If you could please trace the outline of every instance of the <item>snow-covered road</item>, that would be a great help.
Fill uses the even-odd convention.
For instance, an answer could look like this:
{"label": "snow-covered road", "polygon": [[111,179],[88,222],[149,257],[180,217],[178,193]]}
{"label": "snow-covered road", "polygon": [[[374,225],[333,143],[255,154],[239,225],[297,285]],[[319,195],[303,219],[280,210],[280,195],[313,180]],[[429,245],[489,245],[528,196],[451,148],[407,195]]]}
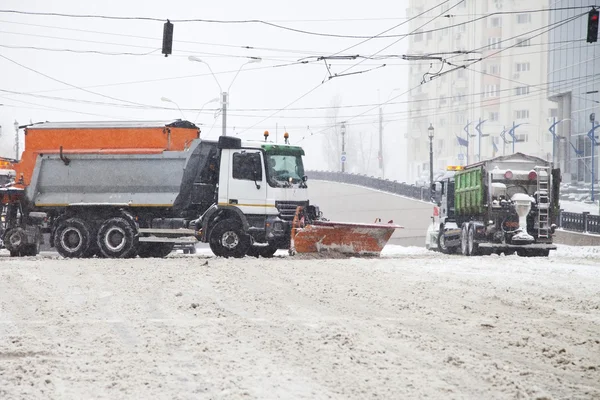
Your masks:
{"label": "snow-covered road", "polygon": [[562,246],[547,259],[496,256],[467,258],[429,253],[422,248],[389,246],[381,259],[292,259],[283,254],[271,259],[224,260],[203,253],[193,256],[174,255],[166,259],[104,260],[64,260],[49,254],[36,258],[13,259],[0,256],[0,399],[161,398],[165,399],[232,398],[437,398],[522,398],[583,399],[600,398],[600,248],[577,249]]}

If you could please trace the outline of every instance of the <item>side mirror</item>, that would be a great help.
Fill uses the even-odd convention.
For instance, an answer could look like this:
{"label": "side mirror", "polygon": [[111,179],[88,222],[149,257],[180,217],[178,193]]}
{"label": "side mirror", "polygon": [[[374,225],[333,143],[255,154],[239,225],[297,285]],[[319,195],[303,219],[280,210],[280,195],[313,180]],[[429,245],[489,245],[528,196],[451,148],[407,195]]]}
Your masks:
{"label": "side mirror", "polygon": [[302,178],[303,183],[304,182],[307,182],[308,178],[307,174],[306,176],[305,174]]}

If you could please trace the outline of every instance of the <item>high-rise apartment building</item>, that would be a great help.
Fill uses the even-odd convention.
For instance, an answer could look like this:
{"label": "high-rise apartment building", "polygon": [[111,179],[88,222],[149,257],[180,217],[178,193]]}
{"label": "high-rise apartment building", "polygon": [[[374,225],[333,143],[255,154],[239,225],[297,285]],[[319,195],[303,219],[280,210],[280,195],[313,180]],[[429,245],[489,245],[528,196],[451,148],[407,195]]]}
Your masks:
{"label": "high-rise apartment building", "polygon": [[[593,165],[595,182],[598,182],[598,167],[600,147],[595,147],[592,153],[592,140],[588,135],[594,126],[600,124],[600,42],[587,43],[587,15],[589,2],[581,0],[558,0],[552,2],[550,17],[550,24],[559,23],[575,18],[572,22],[563,24],[550,32],[549,72],[550,90],[547,96],[556,103],[557,111],[557,121],[561,121],[556,125],[555,162],[562,168],[564,181],[591,182]],[[596,128],[593,136],[600,136],[600,128]],[[591,161],[593,152],[596,160]]]}
{"label": "high-rise apartment building", "polygon": [[447,165],[463,165],[499,155],[522,152],[548,159],[552,157],[552,135],[547,131],[552,117],[557,115],[557,104],[548,100],[548,31],[549,11],[537,12],[550,6],[548,0],[517,1],[513,0],[453,0],[440,5],[439,0],[409,0],[408,18],[416,17],[410,21],[410,31],[417,30],[410,38],[408,55],[414,64],[410,67],[409,86],[414,87],[409,96],[409,113],[406,129],[408,174],[413,181],[429,170],[429,148],[428,127],[434,127],[433,149],[434,171],[443,171]]}

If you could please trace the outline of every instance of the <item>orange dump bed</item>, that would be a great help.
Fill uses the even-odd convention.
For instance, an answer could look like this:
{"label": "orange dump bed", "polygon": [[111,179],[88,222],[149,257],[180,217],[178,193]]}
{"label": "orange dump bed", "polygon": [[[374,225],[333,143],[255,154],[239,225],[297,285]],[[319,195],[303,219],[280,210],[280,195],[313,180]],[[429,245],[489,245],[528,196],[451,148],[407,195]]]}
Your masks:
{"label": "orange dump bed", "polygon": [[44,123],[32,125],[25,129],[25,149],[19,162],[14,165],[17,180],[22,179],[25,186],[29,185],[38,154],[60,153],[61,146],[64,154],[75,153],[95,153],[140,154],[159,153],[166,150],[173,151],[181,151],[190,145],[192,140],[199,138],[200,130],[196,125],[187,121],[178,120],[174,121],[144,121]]}

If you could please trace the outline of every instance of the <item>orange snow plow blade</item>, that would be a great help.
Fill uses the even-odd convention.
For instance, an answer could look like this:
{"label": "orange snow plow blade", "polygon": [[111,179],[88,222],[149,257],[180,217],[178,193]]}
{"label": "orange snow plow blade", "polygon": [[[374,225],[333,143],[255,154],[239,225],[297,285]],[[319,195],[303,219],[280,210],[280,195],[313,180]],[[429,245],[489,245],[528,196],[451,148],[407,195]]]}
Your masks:
{"label": "orange snow plow blade", "polygon": [[315,221],[300,227],[302,223],[297,214],[293,224],[291,242],[290,254],[332,252],[360,256],[368,256],[379,255],[396,229],[404,227],[390,223],[386,224],[373,224],[320,221]]}

